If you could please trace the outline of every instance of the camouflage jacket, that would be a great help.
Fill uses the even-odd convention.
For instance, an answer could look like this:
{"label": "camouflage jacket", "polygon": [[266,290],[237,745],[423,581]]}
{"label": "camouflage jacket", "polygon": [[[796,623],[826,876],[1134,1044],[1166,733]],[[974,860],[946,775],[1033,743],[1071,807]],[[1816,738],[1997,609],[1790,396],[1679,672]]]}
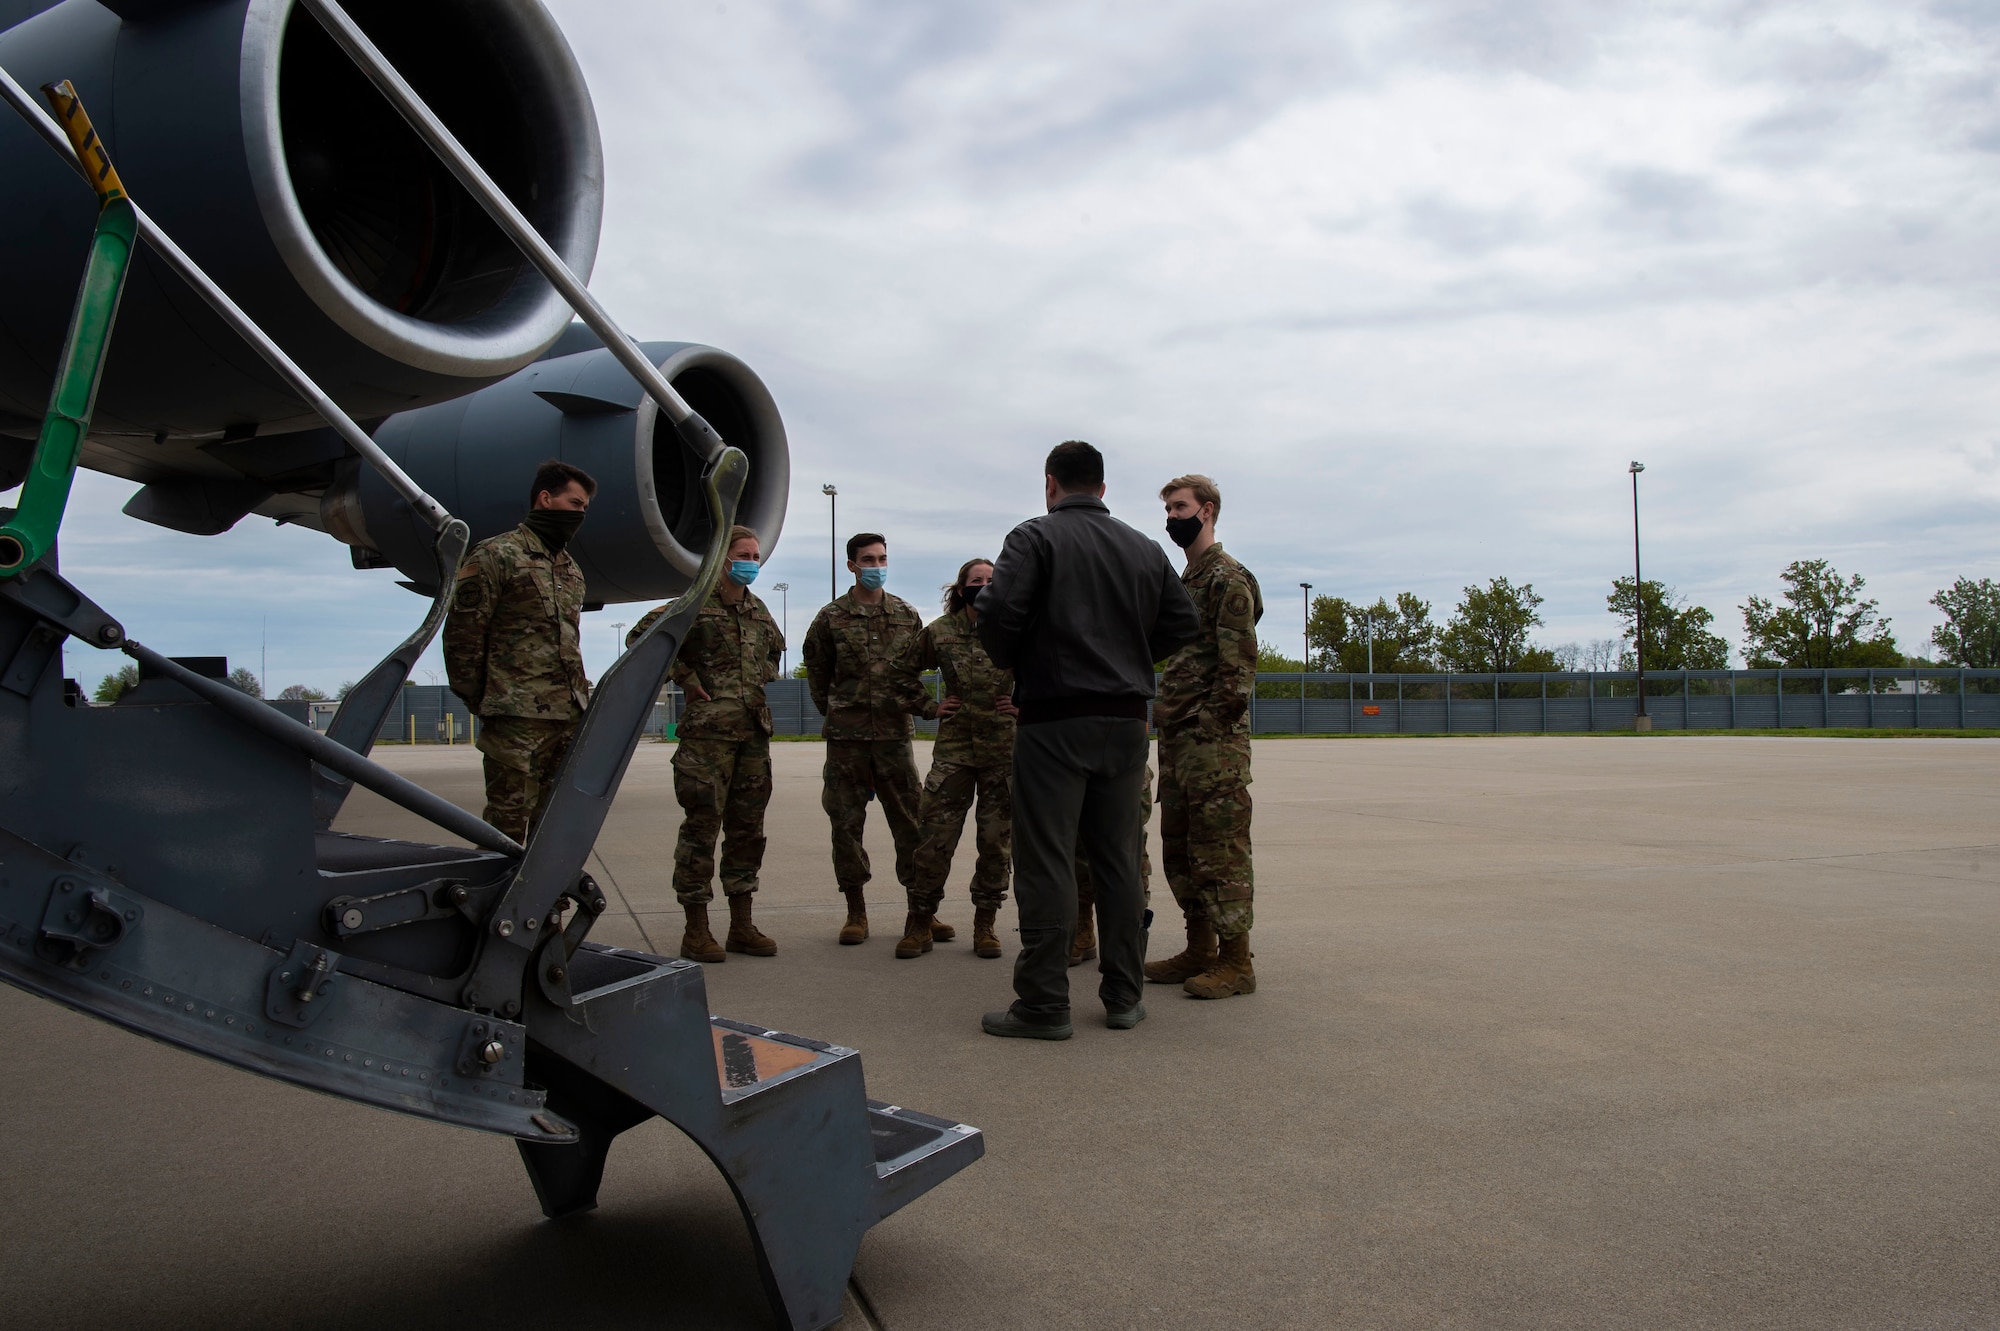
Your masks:
{"label": "camouflage jacket", "polygon": [[1249,702],[1255,690],[1257,662],[1256,624],[1263,613],[1262,595],[1254,575],[1215,543],[1182,572],[1182,582],[1198,612],[1202,634],[1167,660],[1154,708],[1155,723],[1162,732],[1198,725],[1209,735],[1248,734]]}
{"label": "camouflage jacket", "polygon": [[861,605],[849,591],[823,608],[814,619],[805,638],[802,655],[814,704],[826,717],[822,735],[829,740],[903,739],[912,733],[907,684],[899,679],[905,653],[923,626],[915,609],[896,596],[885,593],[881,606]]}
{"label": "camouflage jacket", "polygon": [[1016,720],[995,710],[995,699],[1013,693],[1013,671],[995,665],[987,654],[964,610],[934,619],[911,642],[897,675],[910,712],[934,719],[939,706],[919,679],[923,671],[938,669],[942,675],[945,696],[957,696],[963,705],[954,715],[941,723],[933,756],[939,760],[986,765],[1011,759]]}
{"label": "camouflage jacket", "polygon": [[575,720],[589,701],[589,687],[579,646],[580,613],[585,593],[585,578],[567,551],[552,557],[540,538],[524,525],[475,545],[460,568],[443,634],[443,650],[450,687],[476,715]]}
{"label": "camouflage jacket", "polygon": [[[758,734],[769,736],[774,730],[764,684],[777,677],[784,641],[780,628],[765,604],[750,591],[733,606],[716,590],[698,612],[677,654],[669,676],[687,695],[677,731],[679,737],[743,740]],[[627,635],[626,644],[631,645],[668,609],[664,604],[646,613]],[[710,696],[704,701],[697,698],[689,686],[697,685]]]}

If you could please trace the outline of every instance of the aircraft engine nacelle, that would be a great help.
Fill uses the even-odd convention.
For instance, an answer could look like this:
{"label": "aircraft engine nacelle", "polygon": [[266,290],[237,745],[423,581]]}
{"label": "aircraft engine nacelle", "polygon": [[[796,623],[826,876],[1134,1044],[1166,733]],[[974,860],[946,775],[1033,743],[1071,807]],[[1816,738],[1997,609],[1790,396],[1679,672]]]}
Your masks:
{"label": "aircraft engine nacelle", "polygon": [[[465,398],[391,416],[373,434],[378,443],[429,493],[468,522],[474,541],[514,528],[524,517],[535,468],[552,457],[585,469],[601,487],[571,551],[586,574],[590,602],[662,601],[689,586],[713,530],[699,483],[702,465],[627,371],[579,324],[555,347],[558,353],[580,343],[592,349],[552,356]],[[750,479],[736,521],[757,531],[767,553],[775,547],[784,521],[789,487],[789,453],[783,422],[769,391],[749,366],[724,351],[687,343],[642,343],[646,353],[689,404],[750,461]],[[320,505],[320,526],[355,549],[357,565],[394,565],[423,590],[435,588],[434,535],[373,470],[348,462]]]}
{"label": "aircraft engine nacelle", "polygon": [[[284,0],[63,0],[0,33],[0,62],[23,86],[72,79],[133,197],[355,418],[371,418],[453,397],[512,374],[551,344],[571,318],[567,307],[309,14]],[[595,258],[602,204],[600,140],[588,92],[566,41],[537,0],[348,0],[347,9],[575,272],[587,276]],[[318,425],[253,352],[143,247],[124,296],[85,464],[138,479],[218,467],[192,452],[198,441],[237,440]],[[0,348],[0,433],[31,436],[43,412],[93,229],[93,193],[11,112],[0,116]]]}

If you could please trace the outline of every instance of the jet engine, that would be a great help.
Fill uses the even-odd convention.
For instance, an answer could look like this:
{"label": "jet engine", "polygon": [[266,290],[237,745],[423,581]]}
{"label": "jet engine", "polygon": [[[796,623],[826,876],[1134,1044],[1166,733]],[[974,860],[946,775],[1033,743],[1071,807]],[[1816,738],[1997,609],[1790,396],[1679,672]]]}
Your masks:
{"label": "jet engine", "polygon": [[[564,303],[317,23],[289,0],[0,0],[0,21],[31,12],[0,35],[0,63],[25,86],[67,77],[82,94],[132,196],[355,418],[375,418],[459,396],[511,375],[550,346],[572,317]],[[537,0],[350,0],[349,11],[575,273],[587,277],[595,258],[602,204],[601,144],[588,90],[563,35]],[[243,477],[244,440],[318,425],[269,368],[143,248],[126,289],[84,465],[150,483],[209,477],[226,488]],[[44,409],[95,216],[94,196],[23,123],[0,115],[0,255],[0,434],[31,437]],[[200,505],[218,498],[169,490],[156,503],[172,525],[200,531]]]}
{"label": "jet engine", "polygon": [[[659,601],[688,586],[713,532],[700,486],[700,464],[630,374],[581,324],[572,326],[547,357],[497,384],[460,399],[392,416],[373,432],[376,440],[424,489],[470,525],[473,541],[513,528],[524,516],[535,467],[555,457],[587,470],[600,485],[587,521],[569,549],[584,570],[591,602]],[[782,419],[768,389],[747,365],[722,350],[687,343],[642,343],[643,350],[690,405],[750,460],[749,479],[736,520],[758,532],[765,550],[775,547],[784,520],[789,486],[788,448]],[[434,534],[376,472],[349,461],[321,502],[317,525],[354,548],[357,566],[394,565],[421,591],[435,591]]]}

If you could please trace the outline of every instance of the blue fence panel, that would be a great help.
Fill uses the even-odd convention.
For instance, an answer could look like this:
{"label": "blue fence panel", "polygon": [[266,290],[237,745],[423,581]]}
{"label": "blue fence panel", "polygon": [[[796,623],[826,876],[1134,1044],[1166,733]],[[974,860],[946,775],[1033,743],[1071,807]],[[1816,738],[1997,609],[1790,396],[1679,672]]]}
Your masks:
{"label": "blue fence panel", "polygon": [[[1250,702],[1250,729],[1259,734],[1379,734],[1576,733],[1631,730],[1638,711],[1633,672],[1568,673],[1546,674],[1373,676],[1375,698],[1367,696],[1371,676],[1328,673],[1259,675],[1260,694]],[[1654,729],[2000,728],[2000,670],[1922,671],[1923,694],[1914,693],[1911,672],[1765,671],[1694,672],[1648,676],[1646,710]],[[409,717],[416,717],[419,743],[442,740],[443,707],[457,708],[453,726],[461,741],[470,733],[462,705],[444,689],[410,685],[404,707],[384,723],[383,740],[408,739]],[[776,734],[818,735],[823,722],[803,679],[782,679],[766,686]],[[658,733],[681,714],[680,691],[670,686],[647,733]],[[935,734],[936,723],[919,720],[918,734]],[[936,696],[936,679],[926,678]]]}
{"label": "blue fence panel", "polygon": [[[1631,729],[1637,715],[1634,672],[1552,673],[1545,675],[1366,675],[1269,673],[1259,675],[1260,695],[1251,701],[1250,722],[1253,733],[1566,733]],[[1654,729],[2000,728],[2000,670],[1855,671],[1749,670],[1648,674],[1646,712]],[[1376,697],[1367,696],[1372,677]]]}

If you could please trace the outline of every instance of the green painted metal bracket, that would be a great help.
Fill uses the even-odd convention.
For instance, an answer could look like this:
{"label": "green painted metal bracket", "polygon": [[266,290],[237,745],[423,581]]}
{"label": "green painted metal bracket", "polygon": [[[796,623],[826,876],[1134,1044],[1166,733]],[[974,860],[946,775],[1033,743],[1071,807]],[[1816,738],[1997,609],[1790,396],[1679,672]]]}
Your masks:
{"label": "green painted metal bracket", "polygon": [[88,432],[106,355],[136,241],[137,215],[72,86],[66,81],[42,88],[90,173],[100,199],[100,212],[49,405],[16,510],[0,530],[0,579],[10,579],[40,561],[53,546],[66,508],[84,439]]}

